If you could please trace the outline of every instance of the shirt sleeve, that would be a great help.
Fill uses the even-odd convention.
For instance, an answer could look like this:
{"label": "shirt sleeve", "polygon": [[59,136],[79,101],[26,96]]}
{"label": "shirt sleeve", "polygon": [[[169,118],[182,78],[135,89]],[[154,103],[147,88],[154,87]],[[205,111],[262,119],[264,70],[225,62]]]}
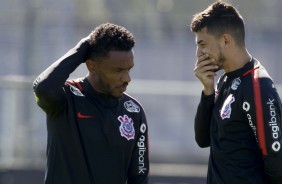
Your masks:
{"label": "shirt sleeve", "polygon": [[148,129],[147,122],[145,114],[143,110],[139,111],[142,115],[141,124],[138,131],[136,145],[133,151],[133,153],[129,169],[128,178],[127,184],[148,184],[149,164],[149,148]]}
{"label": "shirt sleeve", "polygon": [[255,78],[254,76],[253,83],[253,87],[252,94],[248,95],[252,103],[247,107],[246,105],[245,110],[249,111],[251,116],[255,118],[254,124],[256,128],[256,132],[255,134],[259,147],[261,151],[264,163],[265,173],[267,175],[270,184],[275,184],[282,183],[282,152],[281,143],[282,145],[281,136],[281,103],[280,98],[274,85],[272,81],[269,77],[265,77]]}
{"label": "shirt sleeve", "polygon": [[195,139],[198,145],[203,148],[206,147],[210,146],[210,127],[211,119],[214,103],[215,94],[209,95],[207,96],[203,94],[203,92],[202,91],[201,99],[199,104],[197,110],[194,123]]}
{"label": "shirt sleeve", "polygon": [[54,116],[60,112],[64,106],[66,96],[65,95],[63,87],[70,74],[83,62],[85,61],[85,57],[88,46],[88,42],[79,42],[75,47],[71,49],[63,56],[55,62],[44,71],[37,77],[33,83],[33,88],[36,100],[38,105],[50,116]]}

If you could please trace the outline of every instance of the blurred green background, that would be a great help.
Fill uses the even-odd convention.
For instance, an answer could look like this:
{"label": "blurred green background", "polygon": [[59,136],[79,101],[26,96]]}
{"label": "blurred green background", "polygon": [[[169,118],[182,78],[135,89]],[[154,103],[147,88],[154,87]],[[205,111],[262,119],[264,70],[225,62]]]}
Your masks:
{"label": "blurred green background", "polygon": [[[206,8],[214,0],[72,0],[1,0],[0,5],[0,85],[0,171],[13,170],[36,170],[43,171],[45,167],[46,133],[45,115],[37,106],[34,99],[32,89],[32,82],[35,77],[72,47],[82,38],[88,35],[94,28],[102,23],[110,22],[124,26],[134,34],[136,40],[135,53],[135,66],[131,73],[132,81],[127,92],[136,98],[144,105],[149,125],[150,147],[150,156],[152,165],[151,174],[161,175],[159,166],[170,168],[174,166],[201,166],[204,177],[209,152],[208,148],[202,149],[197,146],[194,140],[193,121],[201,91],[201,86],[194,76],[193,71],[195,59],[195,41],[194,34],[190,32],[189,25],[194,14]],[[262,62],[276,83],[278,90],[282,92],[281,62],[282,50],[282,21],[282,0],[230,0],[224,2],[229,2],[236,6],[244,18],[246,25],[246,45],[250,53]],[[81,65],[71,76],[71,78],[86,76],[86,66]],[[0,183],[13,183],[12,179],[4,179],[0,179]],[[194,175],[189,171],[184,171],[183,175]],[[184,170],[178,167],[180,173]]]}

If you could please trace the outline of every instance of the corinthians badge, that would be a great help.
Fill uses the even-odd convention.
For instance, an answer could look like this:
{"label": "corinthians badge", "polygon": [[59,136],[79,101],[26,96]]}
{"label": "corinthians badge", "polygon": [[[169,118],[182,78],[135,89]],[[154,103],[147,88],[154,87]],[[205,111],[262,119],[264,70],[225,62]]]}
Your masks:
{"label": "corinthians badge", "polygon": [[120,116],[117,118],[121,124],[120,125],[119,129],[122,137],[125,137],[127,140],[134,139],[135,133],[134,127],[133,124],[134,124],[132,119],[127,116],[128,115],[123,115],[125,116]]}

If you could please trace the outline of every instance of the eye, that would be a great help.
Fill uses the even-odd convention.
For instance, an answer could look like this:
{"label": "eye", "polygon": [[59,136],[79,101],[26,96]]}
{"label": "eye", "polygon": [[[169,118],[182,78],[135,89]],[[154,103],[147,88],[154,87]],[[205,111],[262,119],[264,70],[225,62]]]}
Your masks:
{"label": "eye", "polygon": [[120,72],[124,69],[117,68],[115,70],[116,72]]}
{"label": "eye", "polygon": [[202,41],[198,41],[197,44],[197,46],[202,48],[206,46],[206,43],[205,42],[201,40]]}
{"label": "eye", "polygon": [[113,73],[114,72],[118,72],[117,73],[122,71],[124,69],[117,67],[116,67],[112,68]]}
{"label": "eye", "polygon": [[205,47],[207,45],[203,43],[201,43],[197,46],[201,47]]}

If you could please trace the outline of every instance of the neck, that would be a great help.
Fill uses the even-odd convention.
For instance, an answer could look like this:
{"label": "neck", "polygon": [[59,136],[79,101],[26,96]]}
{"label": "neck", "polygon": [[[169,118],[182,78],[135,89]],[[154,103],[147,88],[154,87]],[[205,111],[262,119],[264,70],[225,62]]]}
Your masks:
{"label": "neck", "polygon": [[243,49],[238,49],[230,55],[226,62],[228,66],[227,65],[224,69],[225,72],[231,72],[241,68],[247,63],[251,60],[251,56],[248,52],[246,48],[241,48]]}
{"label": "neck", "polygon": [[89,73],[86,77],[91,86],[95,91],[100,92],[97,88],[97,83],[96,85],[93,79],[90,75]]}

